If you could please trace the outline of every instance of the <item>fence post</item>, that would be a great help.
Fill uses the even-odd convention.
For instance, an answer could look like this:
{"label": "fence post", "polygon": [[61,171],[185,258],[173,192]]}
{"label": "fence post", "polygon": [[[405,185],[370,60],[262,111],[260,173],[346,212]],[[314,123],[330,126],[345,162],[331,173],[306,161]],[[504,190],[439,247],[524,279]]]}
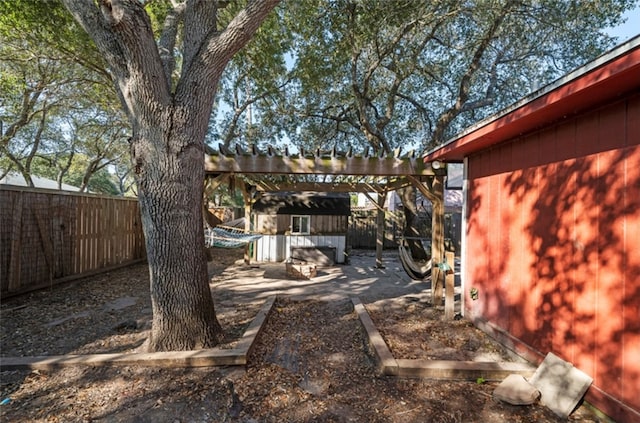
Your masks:
{"label": "fence post", "polygon": [[9,260],[8,279],[8,290],[9,292],[17,290],[20,288],[21,275],[21,254],[22,250],[21,246],[22,234],[22,209],[23,199],[22,195],[13,196],[13,204],[12,209],[13,217],[11,235]]}
{"label": "fence post", "polygon": [[382,259],[382,254],[384,246],[385,213],[384,206],[386,199],[386,192],[378,195],[376,222],[376,268],[383,269],[384,267]]}
{"label": "fence post", "polygon": [[445,274],[445,319],[449,320],[453,319],[455,314],[454,303],[455,298],[454,295],[455,268],[454,257],[454,253],[448,250],[445,254],[447,264],[449,269],[444,272]]}

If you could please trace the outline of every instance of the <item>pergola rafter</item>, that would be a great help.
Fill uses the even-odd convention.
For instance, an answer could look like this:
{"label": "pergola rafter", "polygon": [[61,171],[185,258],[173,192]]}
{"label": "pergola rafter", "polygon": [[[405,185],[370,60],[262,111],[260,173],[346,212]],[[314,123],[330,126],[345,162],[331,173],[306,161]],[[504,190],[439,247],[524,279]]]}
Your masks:
{"label": "pergola rafter", "polygon": [[277,191],[361,192],[385,193],[434,177],[437,173],[412,151],[402,156],[399,149],[387,155],[376,152],[369,154],[369,148],[360,155],[354,155],[351,149],[346,152],[340,152],[335,148],[329,151],[317,150],[312,153],[301,152],[291,155],[286,147],[282,150],[271,147],[261,152],[254,144],[247,152],[237,145],[232,150],[221,144],[218,151],[210,149],[205,157],[205,170],[208,175],[242,175],[244,179],[258,191],[272,192]]}
{"label": "pergola rafter", "polygon": [[329,192],[372,192],[381,193],[396,190],[413,184],[407,177],[403,177],[336,175],[317,175],[313,174],[309,175],[271,175],[249,174],[242,177],[257,189],[257,191],[269,192],[282,191],[306,191]]}
{"label": "pergola rafter", "polygon": [[220,144],[220,149],[216,151],[211,150],[205,159],[205,172],[210,173],[232,173],[248,175],[256,174],[285,175],[348,175],[355,176],[404,177],[408,175],[419,177],[429,177],[435,176],[435,171],[412,151],[401,157],[399,149],[389,155],[377,153],[370,156],[367,151],[362,155],[353,155],[351,151],[345,152],[339,152],[335,149],[328,151],[317,150],[312,154],[307,154],[303,151],[297,154],[289,154],[286,148],[283,152],[269,146],[266,152],[260,152],[254,145],[248,153],[237,147],[232,151]]}

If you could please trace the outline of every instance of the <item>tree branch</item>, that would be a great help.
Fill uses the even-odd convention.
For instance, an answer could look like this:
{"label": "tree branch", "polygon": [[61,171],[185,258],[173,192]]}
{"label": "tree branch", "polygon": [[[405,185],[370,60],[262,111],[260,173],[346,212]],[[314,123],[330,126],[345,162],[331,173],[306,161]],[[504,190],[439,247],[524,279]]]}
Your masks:
{"label": "tree branch", "polygon": [[10,125],[2,135],[1,142],[2,147],[8,147],[9,142],[21,128],[27,125],[33,117],[35,113],[33,113],[35,105],[45,88],[45,83],[39,83],[34,90],[27,88],[23,93],[22,106],[17,120]]}
{"label": "tree branch", "polygon": [[223,139],[224,146],[229,147],[232,141],[236,136],[236,129],[239,125],[240,117],[247,109],[250,106],[278,91],[290,82],[289,78],[281,84],[270,90],[268,90],[255,97],[248,99],[242,104],[235,104],[233,118],[232,118],[225,135]]}
{"label": "tree branch", "polygon": [[430,142],[428,147],[434,146],[441,143],[443,135],[450,124],[462,111],[469,98],[472,80],[480,68],[481,62],[486,52],[505,18],[515,3],[515,1],[509,0],[499,12],[480,41],[474,53],[473,57],[461,79],[458,88],[458,94],[455,102],[452,106],[442,113],[438,120]]}
{"label": "tree branch", "polygon": [[168,14],[165,20],[162,33],[158,42],[158,48],[167,83],[167,89],[171,92],[172,76],[175,67],[175,57],[174,53],[180,20],[183,18],[186,5],[185,3],[174,3],[173,9]]}
{"label": "tree branch", "polygon": [[[204,28],[196,29],[194,34],[186,34],[185,39],[197,40],[203,38],[202,43],[193,49],[192,57],[186,67],[183,67],[182,74],[175,91],[174,102],[177,109],[185,110],[181,105],[189,103],[197,106],[189,108],[189,112],[199,114],[210,115],[217,86],[220,76],[229,61],[251,38],[272,9],[278,4],[280,0],[249,0],[244,9],[239,12],[223,32],[218,33],[209,21],[207,32]],[[213,9],[209,8],[209,19],[213,18]],[[190,19],[195,19],[197,15],[192,15]],[[185,26],[189,25],[185,16]]]}
{"label": "tree branch", "polygon": [[[281,0],[249,0],[244,9],[239,12],[223,31],[218,33],[215,26],[211,27],[211,21],[215,22],[217,10],[210,5],[206,9],[208,14],[204,15],[204,10],[188,6],[185,17],[186,32],[185,37],[185,43],[193,44],[185,54],[185,60],[186,64],[183,68],[181,79],[176,90],[176,101],[178,105],[196,93],[206,96],[213,96],[217,87],[213,84],[204,87],[196,81],[203,79],[207,81],[217,81],[229,60],[250,40],[266,17]],[[190,27],[189,23],[194,21],[202,25],[199,29]],[[210,104],[210,101],[204,101],[203,104]],[[216,3],[212,2],[204,1],[204,3]],[[199,39],[200,43],[194,44]],[[192,0],[199,4],[198,0]]]}
{"label": "tree branch", "polygon": [[432,125],[431,119],[429,117],[429,113],[427,109],[419,102],[410,96],[400,92],[397,92],[396,95],[400,98],[406,101],[412,105],[418,112],[423,119],[425,119],[429,127],[429,131],[431,131]]}
{"label": "tree branch", "polygon": [[[97,6],[93,0],[62,0],[66,7],[94,41],[99,50],[106,59],[119,90],[119,96],[131,121],[135,124],[136,118],[140,118],[139,108],[145,106],[137,100],[144,95],[150,104],[170,104],[170,97],[167,83],[149,18],[141,4],[135,0],[99,0]],[[154,98],[148,99],[151,94]]]}
{"label": "tree branch", "polygon": [[31,171],[31,165],[33,160],[35,156],[38,151],[40,144],[42,140],[42,135],[44,131],[46,124],[47,116],[47,112],[46,101],[42,108],[41,116],[36,133],[34,136],[30,151],[26,158],[24,170],[25,170],[25,179],[29,181],[32,187],[32,182],[30,177]]}
{"label": "tree branch", "polygon": [[181,79],[191,72],[191,65],[200,53],[202,55],[202,49],[206,44],[208,40],[215,36],[217,29],[218,2],[214,0],[187,0],[186,7],[184,14],[184,28],[183,55],[183,62],[181,75]]}

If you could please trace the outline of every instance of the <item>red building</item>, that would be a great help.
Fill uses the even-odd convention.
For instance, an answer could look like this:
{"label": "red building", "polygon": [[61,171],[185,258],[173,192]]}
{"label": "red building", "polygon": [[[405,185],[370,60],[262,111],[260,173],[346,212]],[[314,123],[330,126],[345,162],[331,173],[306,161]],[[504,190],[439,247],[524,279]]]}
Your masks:
{"label": "red building", "polygon": [[[587,393],[587,400],[614,419],[621,422],[640,421],[640,37],[637,37],[498,114],[474,126],[425,157],[425,161],[465,162],[462,254],[463,308],[466,316],[529,358],[539,361],[551,351],[592,377],[595,381]],[[474,301],[469,294],[473,288],[479,293]]]}

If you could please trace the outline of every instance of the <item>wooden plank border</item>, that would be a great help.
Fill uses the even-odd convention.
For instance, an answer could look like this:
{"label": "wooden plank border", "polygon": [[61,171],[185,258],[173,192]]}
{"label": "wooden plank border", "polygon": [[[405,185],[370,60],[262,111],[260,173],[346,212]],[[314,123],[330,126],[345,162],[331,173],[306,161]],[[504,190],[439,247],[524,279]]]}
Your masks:
{"label": "wooden plank border", "polygon": [[528,378],[532,376],[535,371],[535,367],[527,363],[505,362],[485,362],[419,359],[397,359],[398,367],[397,376],[414,378],[421,378],[445,380],[454,380],[477,381],[479,378],[487,381],[501,381],[511,374],[518,374]]}
{"label": "wooden plank border", "polygon": [[366,333],[369,347],[371,348],[377,361],[379,370],[382,374],[389,375],[398,375],[398,364],[373,322],[361,301],[356,297],[352,297],[351,300],[354,306],[355,311]]}
{"label": "wooden plank border", "polygon": [[367,335],[368,344],[372,348],[374,357],[377,361],[379,371],[384,375],[400,377],[446,380],[452,380],[475,381],[479,379],[500,381],[510,374],[519,374],[526,377],[532,376],[535,371],[535,367],[528,363],[500,362],[487,362],[415,359],[395,359],[359,298],[351,297],[354,308]]}
{"label": "wooden plank border", "polygon": [[264,303],[234,349],[224,349],[216,348],[191,351],[177,351],[150,353],[121,353],[78,355],[40,356],[30,357],[6,357],[0,358],[0,370],[30,369],[35,370],[51,370],[62,367],[71,366],[120,366],[133,365],[153,367],[200,367],[246,365],[248,356],[252,349],[256,340],[268,318],[275,301],[276,296],[271,296]]}

